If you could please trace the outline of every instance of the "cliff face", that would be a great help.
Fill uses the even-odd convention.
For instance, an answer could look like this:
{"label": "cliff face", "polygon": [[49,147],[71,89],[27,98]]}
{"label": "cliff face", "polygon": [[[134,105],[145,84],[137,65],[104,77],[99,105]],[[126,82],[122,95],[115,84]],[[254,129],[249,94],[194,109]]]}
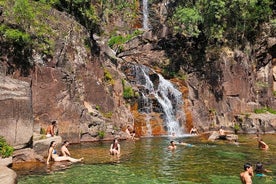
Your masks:
{"label": "cliff face", "polygon": [[[29,142],[33,132],[40,133],[53,120],[58,120],[59,134],[64,139],[68,139],[72,142],[91,141],[102,139],[110,139],[115,136],[125,138],[124,130],[129,125],[135,128],[137,135],[146,135],[147,127],[145,121],[146,115],[139,111],[139,100],[135,95],[130,98],[124,98],[124,92],[123,79],[138,95],[140,86],[135,84],[135,79],[130,69],[130,65],[142,64],[149,67],[157,73],[161,73],[169,80],[182,92],[183,104],[183,110],[186,120],[180,122],[187,133],[192,126],[197,126],[200,130],[205,131],[223,126],[233,129],[236,123],[245,132],[254,132],[258,129],[267,132],[275,132],[274,114],[268,117],[258,116],[253,113],[255,108],[267,107],[276,108],[274,93],[276,89],[275,82],[275,66],[276,48],[275,33],[266,29],[262,30],[264,35],[254,44],[243,50],[233,50],[227,47],[209,49],[202,43],[189,40],[179,35],[172,35],[165,24],[166,16],[165,5],[161,3],[152,7],[156,20],[160,20],[160,24],[152,24],[152,31],[148,31],[124,44],[121,51],[116,53],[108,47],[105,38],[90,34],[86,29],[65,13],[52,9],[50,13],[55,15],[55,21],[50,21],[49,26],[56,31],[53,36],[54,44],[54,51],[53,56],[45,59],[45,55],[40,53],[34,48],[30,57],[34,65],[29,68],[27,74],[14,66],[14,51],[9,47],[1,47],[1,69],[3,85],[0,90],[3,95],[7,91],[11,91],[13,96],[2,95],[0,102],[3,106],[1,112],[1,134],[13,145],[21,147]],[[149,120],[153,135],[167,134],[162,118],[163,114],[158,103],[154,103],[154,110]],[[108,18],[103,26],[106,32],[111,31],[114,24],[123,21],[118,18],[115,22]],[[180,75],[169,75],[168,73],[178,68]],[[0,20],[5,21],[8,17],[1,15]],[[5,43],[5,38],[1,36],[0,42]],[[123,28],[119,33],[124,34]],[[19,94],[13,94],[14,90]],[[5,86],[10,86],[7,90]]]}
{"label": "cliff face", "polygon": [[25,145],[30,142],[33,134],[32,111],[31,92],[30,88],[30,84],[26,82],[14,79],[9,78],[1,75],[0,78],[0,108],[1,113],[0,126],[0,135],[5,137],[8,143],[16,147],[21,147]]}
{"label": "cliff face", "polygon": [[[4,136],[10,144],[14,146],[23,147],[28,145],[31,141],[33,133],[39,134],[45,130],[52,120],[57,120],[58,124],[58,133],[63,139],[67,139],[72,142],[89,141],[93,141],[101,139],[113,139],[114,136],[125,138],[121,131],[128,125],[134,126],[129,106],[124,102],[122,95],[122,81],[123,75],[104,55],[92,55],[96,50],[88,47],[89,34],[87,30],[66,14],[53,9],[50,10],[51,15],[55,15],[56,19],[48,25],[57,31],[53,36],[55,40],[53,57],[45,59],[45,55],[38,53],[35,49],[30,57],[34,65],[28,69],[27,74],[22,72],[21,68],[14,65],[15,59],[12,47],[7,45],[3,36],[0,42],[5,43],[1,49],[1,59],[2,63],[1,68],[2,73],[1,102],[3,109],[1,119],[1,136]],[[26,62],[25,58],[22,58],[22,62]],[[5,21],[5,16],[0,17]]]}

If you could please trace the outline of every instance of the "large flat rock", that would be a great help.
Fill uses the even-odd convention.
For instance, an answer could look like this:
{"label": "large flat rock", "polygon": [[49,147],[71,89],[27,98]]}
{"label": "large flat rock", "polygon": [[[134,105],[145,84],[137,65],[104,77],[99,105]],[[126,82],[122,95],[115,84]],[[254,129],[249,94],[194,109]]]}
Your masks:
{"label": "large flat rock", "polygon": [[16,184],[17,182],[17,176],[16,172],[11,169],[8,169],[10,168],[4,166],[0,166],[0,183],[3,184]]}
{"label": "large flat rock", "polygon": [[33,131],[33,121],[32,110],[31,91],[30,84],[26,82],[14,79],[0,75],[0,118],[1,116],[0,123],[0,136],[3,136],[7,142],[9,144],[16,148],[21,148],[26,146],[30,141],[32,137]]}

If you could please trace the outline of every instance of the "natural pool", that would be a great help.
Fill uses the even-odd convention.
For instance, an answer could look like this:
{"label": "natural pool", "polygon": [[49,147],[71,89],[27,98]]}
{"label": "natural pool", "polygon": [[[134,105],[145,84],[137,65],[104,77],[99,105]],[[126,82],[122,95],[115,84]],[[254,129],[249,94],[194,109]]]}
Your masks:
{"label": "natural pool", "polygon": [[239,146],[223,141],[209,142],[203,137],[189,137],[173,138],[177,142],[180,140],[195,145],[195,147],[187,147],[179,145],[174,152],[167,150],[171,137],[164,137],[142,138],[136,141],[120,141],[122,153],[119,158],[112,156],[108,154],[109,147],[111,142],[103,142],[79,144],[70,146],[71,154],[75,157],[85,157],[85,162],[76,164],[54,163],[49,165],[43,164],[25,164],[14,167],[19,176],[19,184],[45,184],[49,183],[62,184],[116,183],[135,184],[149,184],[153,183],[160,184],[176,184],[180,183],[195,184],[240,184],[239,174],[243,169],[243,163],[248,162],[254,164],[258,161],[263,162],[266,168],[274,172],[268,173],[266,177],[253,177],[253,184],[262,184],[266,183],[271,184],[276,183],[276,135],[266,135],[262,136],[265,142],[270,145],[270,150],[264,151],[257,149],[257,142],[254,135],[239,135]]}

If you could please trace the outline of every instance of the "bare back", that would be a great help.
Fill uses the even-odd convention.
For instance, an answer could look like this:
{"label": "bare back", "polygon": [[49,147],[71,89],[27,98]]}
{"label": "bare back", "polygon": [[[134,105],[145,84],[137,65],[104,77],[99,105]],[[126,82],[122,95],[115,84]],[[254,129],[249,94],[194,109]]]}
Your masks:
{"label": "bare back", "polygon": [[241,174],[240,172],[240,177],[242,184],[252,184],[252,180],[250,175],[246,172],[242,172]]}

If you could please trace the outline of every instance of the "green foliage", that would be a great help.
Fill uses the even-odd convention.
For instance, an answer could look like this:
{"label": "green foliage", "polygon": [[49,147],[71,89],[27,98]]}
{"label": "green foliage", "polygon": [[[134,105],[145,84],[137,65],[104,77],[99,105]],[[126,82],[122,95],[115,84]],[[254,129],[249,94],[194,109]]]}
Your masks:
{"label": "green foliage", "polygon": [[105,134],[105,132],[103,131],[99,131],[98,134],[99,138],[102,139],[104,138]]}
{"label": "green foliage", "polygon": [[40,130],[40,134],[44,134],[42,135],[46,134],[46,132],[45,128],[41,128]]}
{"label": "green foliage", "polygon": [[4,36],[7,40],[7,41],[11,43],[15,43],[19,45],[25,45],[30,43],[31,41],[30,35],[17,29],[13,29],[6,26],[7,25],[2,24],[1,26],[0,24],[0,34]]}
{"label": "green foliage", "polygon": [[102,113],[103,117],[111,119],[110,118],[112,117],[113,113],[111,112],[102,112],[101,115]]}
{"label": "green foliage", "polygon": [[235,123],[234,128],[235,133],[237,133],[240,129],[240,127],[238,123]]}
{"label": "green foliage", "polygon": [[254,112],[257,114],[265,113],[268,112],[272,114],[276,114],[276,110],[269,107],[265,107],[258,109],[254,109]]}
{"label": "green foliage", "polygon": [[14,148],[8,145],[6,141],[3,137],[0,137],[0,155],[3,159],[4,158],[11,156],[14,150]]}
{"label": "green foliage", "polygon": [[133,90],[131,86],[127,86],[125,80],[122,80],[123,88],[123,97],[126,99],[133,98],[135,95]]}
{"label": "green foliage", "polygon": [[271,21],[270,19],[270,23],[275,30],[276,26],[276,19],[272,19]]}
{"label": "green foliage", "polygon": [[15,19],[17,23],[26,29],[28,29],[30,27],[31,23],[34,19],[34,12],[33,8],[29,2],[29,0],[16,0],[15,3],[14,8],[13,12],[14,10]]}
{"label": "green foliage", "polygon": [[96,105],[95,109],[99,111],[100,110],[100,106],[98,105]]}
{"label": "green foliage", "polygon": [[266,108],[262,108],[260,109],[254,109],[254,113],[258,114],[265,113],[267,112]]}
{"label": "green foliage", "polygon": [[203,19],[198,10],[194,7],[191,8],[181,7],[182,6],[178,7],[177,6],[175,14],[173,16],[174,22],[176,22],[175,29],[178,32],[182,32],[183,35],[190,37],[198,37],[198,36],[200,33],[198,26],[203,20]]}
{"label": "green foliage", "polygon": [[261,88],[267,88],[268,87],[268,83],[264,82],[256,82],[256,87]]}
{"label": "green foliage", "polygon": [[253,0],[234,0],[230,1],[226,0],[200,0],[196,1],[178,1],[178,5],[173,14],[172,19],[172,23],[178,32],[183,34],[186,36],[190,36],[197,37],[201,32],[206,37],[207,41],[212,43],[221,42],[238,42],[247,40],[252,41],[257,34],[257,29],[263,22],[267,22],[270,20],[272,13],[272,8],[273,0],[265,0],[261,1]]}
{"label": "green foliage", "polygon": [[129,41],[135,37],[142,34],[143,32],[139,30],[135,30],[133,33],[125,36],[119,35],[113,36],[109,39],[108,44],[111,48],[118,48],[116,49],[120,52],[123,48],[122,49],[122,44],[123,44]]}
{"label": "green foliage", "polygon": [[106,69],[104,69],[104,80],[110,84],[114,85],[112,84],[114,84],[114,80],[110,72]]}

